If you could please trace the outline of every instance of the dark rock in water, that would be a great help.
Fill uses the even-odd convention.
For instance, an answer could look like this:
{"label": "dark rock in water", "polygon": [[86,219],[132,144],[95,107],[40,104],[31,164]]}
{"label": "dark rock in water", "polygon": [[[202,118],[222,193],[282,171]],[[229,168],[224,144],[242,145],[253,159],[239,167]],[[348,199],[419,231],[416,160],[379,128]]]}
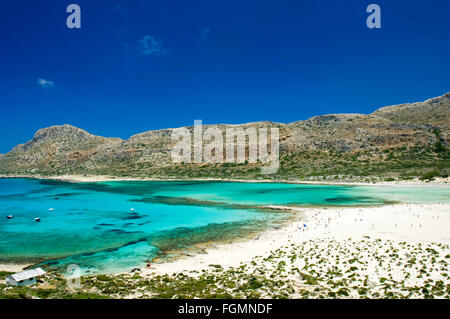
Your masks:
{"label": "dark rock in water", "polygon": [[140,226],[150,223],[150,221],[146,222],[140,223],[138,225]]}
{"label": "dark rock in water", "polygon": [[352,199],[348,197],[335,197],[333,198],[326,198],[325,201],[328,202],[347,202]]}
{"label": "dark rock in water", "polygon": [[57,197],[53,198],[56,200],[59,200],[59,198]]}
{"label": "dark rock in water", "polygon": [[351,197],[341,196],[342,197],[326,198],[325,200],[326,202],[337,203],[346,203],[350,201],[354,201],[369,202],[375,201],[374,198],[369,197],[365,196],[355,196]]}
{"label": "dark rock in water", "polygon": [[140,216],[130,216],[128,217],[124,217],[123,220],[130,220],[143,218]]}
{"label": "dark rock in water", "polygon": [[95,252],[91,252],[87,253],[84,253],[83,256],[91,256],[95,255]]}

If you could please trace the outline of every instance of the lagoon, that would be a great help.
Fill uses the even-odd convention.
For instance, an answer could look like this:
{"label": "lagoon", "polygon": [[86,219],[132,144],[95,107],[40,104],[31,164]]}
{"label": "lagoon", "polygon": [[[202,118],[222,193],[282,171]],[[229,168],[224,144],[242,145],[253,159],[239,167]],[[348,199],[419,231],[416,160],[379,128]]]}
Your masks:
{"label": "lagoon", "polygon": [[[110,273],[128,271],[133,268],[145,266],[145,261],[158,257],[168,257],[180,251],[191,249],[197,244],[208,242],[228,240],[279,225],[289,219],[289,213],[260,209],[263,205],[327,206],[381,205],[391,202],[450,202],[450,188],[430,186],[365,186],[264,183],[206,182],[170,182],[128,181],[85,183],[72,183],[49,180],[19,179],[0,179],[0,262],[41,262],[52,267],[64,267],[69,264],[78,264],[84,273]],[[13,215],[13,219],[6,219],[7,215]],[[35,221],[37,217],[41,219],[39,223]]]}

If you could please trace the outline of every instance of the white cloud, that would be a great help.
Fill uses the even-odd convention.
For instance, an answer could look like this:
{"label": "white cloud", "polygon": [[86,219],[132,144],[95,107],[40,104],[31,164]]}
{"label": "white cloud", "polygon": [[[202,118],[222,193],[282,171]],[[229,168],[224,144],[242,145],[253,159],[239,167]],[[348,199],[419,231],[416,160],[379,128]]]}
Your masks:
{"label": "white cloud", "polygon": [[144,36],[139,40],[136,48],[139,55],[148,56],[158,56],[167,55],[169,51],[169,50],[163,47],[161,43],[157,41],[154,37],[150,35],[145,35],[147,36]]}
{"label": "white cloud", "polygon": [[122,15],[126,15],[132,11],[131,8],[128,7],[126,3],[117,2],[114,8],[114,9],[118,14]]}
{"label": "white cloud", "polygon": [[37,82],[38,84],[39,85],[44,88],[51,88],[55,86],[55,85],[54,81],[47,80],[42,78],[38,78]]}
{"label": "white cloud", "polygon": [[201,32],[202,36],[206,36],[209,32],[210,34],[211,28],[209,27],[210,26],[204,28],[204,30],[203,28]]}
{"label": "white cloud", "polygon": [[200,34],[197,38],[197,40],[203,40],[207,39],[209,34],[210,34],[211,30],[212,29],[208,26],[207,26],[202,29],[201,30]]}

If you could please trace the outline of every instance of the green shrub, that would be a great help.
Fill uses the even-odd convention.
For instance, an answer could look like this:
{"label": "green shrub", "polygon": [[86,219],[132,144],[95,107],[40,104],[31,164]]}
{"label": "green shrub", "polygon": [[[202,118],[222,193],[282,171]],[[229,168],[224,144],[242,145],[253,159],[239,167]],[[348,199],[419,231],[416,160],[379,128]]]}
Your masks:
{"label": "green shrub", "polygon": [[433,178],[440,176],[438,172],[434,170],[434,171],[429,172],[421,176],[419,179],[423,181],[425,180],[429,180],[431,181],[435,179]]}

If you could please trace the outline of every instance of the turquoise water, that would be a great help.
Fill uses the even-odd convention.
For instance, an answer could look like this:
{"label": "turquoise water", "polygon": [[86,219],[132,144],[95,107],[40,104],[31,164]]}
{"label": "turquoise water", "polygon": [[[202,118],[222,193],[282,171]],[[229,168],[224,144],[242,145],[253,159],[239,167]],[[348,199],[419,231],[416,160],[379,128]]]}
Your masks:
{"label": "turquoise water", "polygon": [[[54,267],[63,267],[71,262],[80,265],[84,272],[112,272],[128,270],[134,267],[142,267],[147,259],[151,259],[165,252],[187,249],[195,244],[215,240],[222,240],[278,224],[287,217],[287,213],[267,211],[255,208],[254,205],[368,205],[381,204],[391,201],[416,202],[450,202],[450,188],[440,187],[335,186],[264,183],[190,182],[131,182],[71,183],[43,180],[15,179],[0,179],[0,261],[43,261]],[[14,219],[7,219],[6,215],[13,215]],[[42,222],[34,222],[37,216]]]}

